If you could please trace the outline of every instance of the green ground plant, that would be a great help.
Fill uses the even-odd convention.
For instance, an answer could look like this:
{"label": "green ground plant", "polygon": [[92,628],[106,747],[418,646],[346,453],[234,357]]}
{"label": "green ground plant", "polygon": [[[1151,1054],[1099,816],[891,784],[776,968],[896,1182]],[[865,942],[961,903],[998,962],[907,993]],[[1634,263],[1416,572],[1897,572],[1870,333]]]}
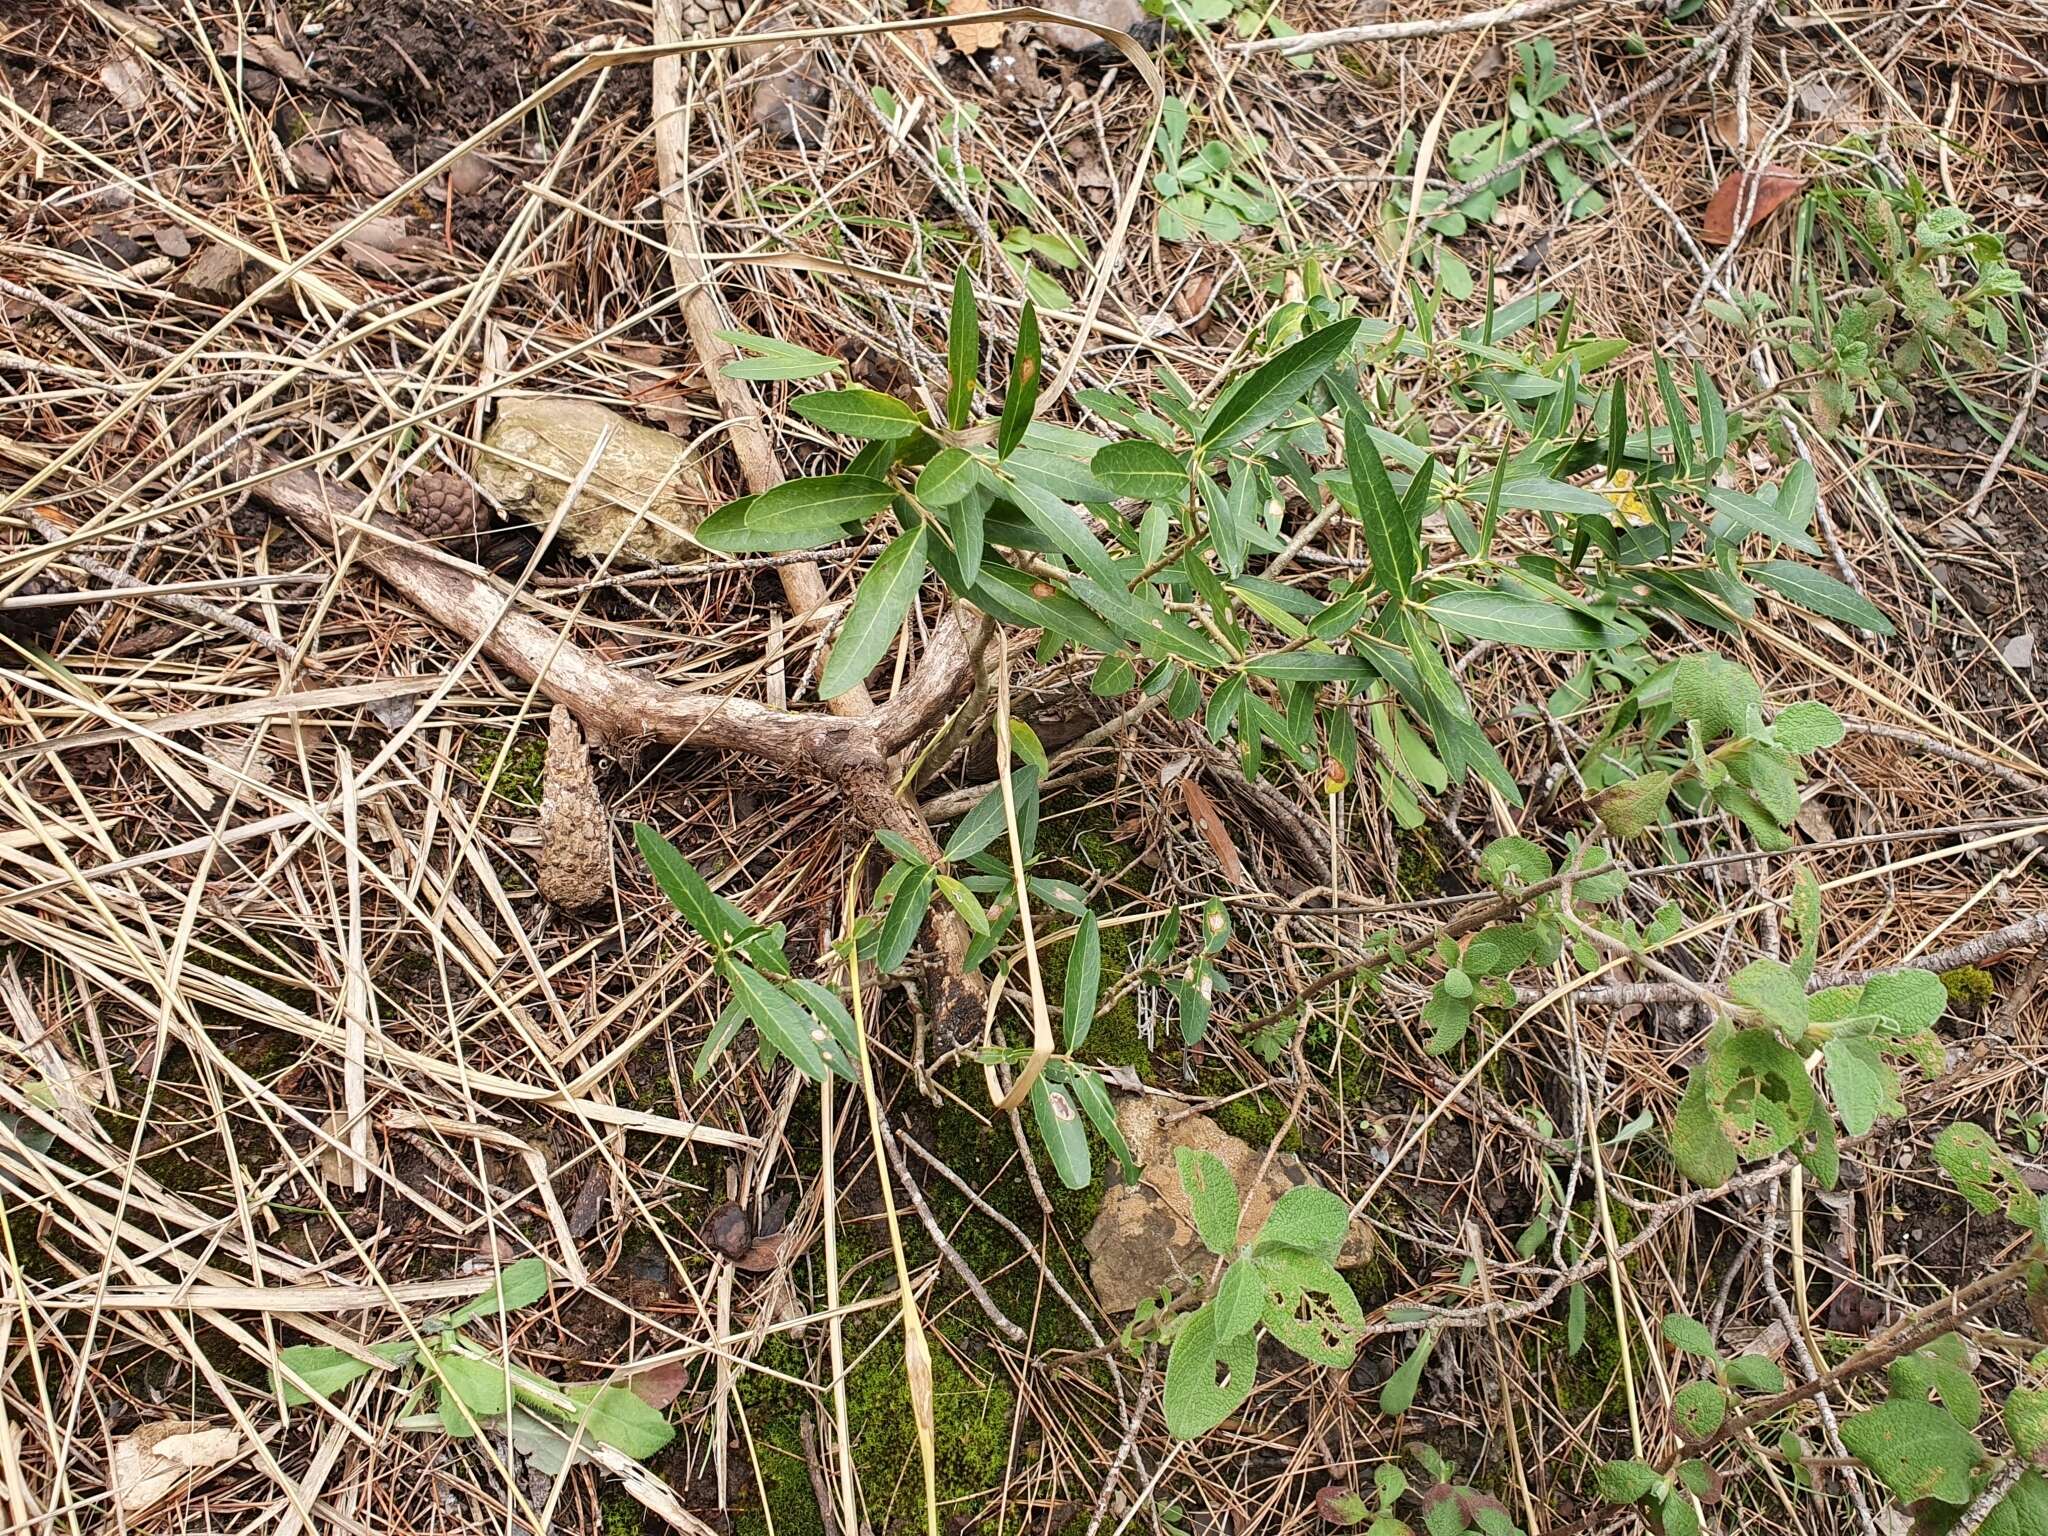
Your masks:
{"label": "green ground plant", "polygon": [[675,1434],[662,1412],[624,1386],[608,1382],[557,1383],[508,1362],[494,1347],[464,1331],[472,1325],[533,1305],[546,1298],[551,1285],[544,1260],[529,1257],[506,1266],[476,1299],[451,1313],[421,1319],[403,1334],[351,1351],[328,1345],[297,1345],[280,1350],[272,1388],[288,1407],[330,1400],[381,1365],[403,1371],[412,1403],[433,1402],[431,1412],[402,1414],[401,1427],[467,1440],[482,1434],[509,1438],[521,1452],[560,1466],[580,1443],[593,1442],[642,1460],[661,1450]]}
{"label": "green ground plant", "polygon": [[[1460,641],[1577,657],[1574,708],[1613,693],[1608,721],[1577,766],[1589,792],[1582,826],[1491,841],[1470,872],[1493,895],[1419,946],[1377,934],[1340,975],[1423,983],[1426,1051],[1449,1057],[1485,1041],[1524,973],[1644,967],[1708,1010],[1714,1021],[1662,1146],[1686,1177],[1718,1187],[1746,1163],[1794,1155],[1822,1186],[1837,1179],[1840,1137],[1864,1135],[1903,1109],[1904,1067],[1939,1072],[1932,1032],[1948,996],[1939,978],[1913,969],[1816,989],[1821,887],[1800,870],[1788,906],[1795,958],[1760,957],[1720,986],[1690,980],[1659,957],[1686,936],[1686,914],[1670,903],[1642,919],[1615,849],[1684,821],[1733,848],[1787,849],[1806,765],[1842,739],[1840,718],[1815,700],[1771,704],[1758,680],[1728,659],[1672,642],[1683,627],[1733,633],[1770,597],[1884,633],[1886,616],[1814,565],[1815,479],[1804,463],[1747,490],[1729,485],[1738,447],[1757,434],[1696,368],[1686,389],[1659,359],[1654,416],[1596,374],[1622,356],[1623,343],[1573,333],[1570,314],[1535,298],[1446,331],[1427,302],[1400,328],[1303,302],[1262,361],[1206,400],[1170,372],[1144,397],[1090,390],[1078,398],[1116,437],[1035,423],[1043,366],[1035,311],[1027,306],[990,415],[979,409],[985,358],[970,274],[960,271],[949,318],[949,376],[934,408],[855,387],[799,396],[794,413],[854,444],[845,467],[721,507],[697,531],[709,549],[750,554],[819,547],[868,528],[884,545],[855,592],[819,682],[831,698],[885,663],[928,578],[1005,625],[1038,632],[1041,660],[1075,652],[1099,696],[1153,695],[1228,751],[1247,777],[1287,776],[1412,817],[1449,786],[1471,782],[1518,806],[1522,791],[1479,722],[1452,662]],[[906,975],[934,912],[966,929],[965,967],[1025,993],[1039,984],[1023,939],[1027,909],[1064,945],[1052,1055],[984,1045],[982,1059],[1028,1075],[1032,1123],[1063,1186],[1080,1191],[1098,1177],[1090,1130],[1128,1180],[1136,1173],[1089,1037],[1103,1007],[1100,916],[1083,888],[1034,870],[1048,755],[1028,725],[998,726],[1007,774],[932,848],[885,829],[876,840],[890,861],[832,964]],[[1300,1190],[1242,1242],[1237,1193],[1215,1167],[1190,1157],[1180,1173],[1221,1276],[1214,1292],[1160,1297],[1130,1335],[1167,1344],[1166,1415],[1174,1434],[1205,1434],[1253,1392],[1261,1336],[1331,1369],[1351,1362],[1364,1324],[1356,1295],[1331,1266],[1348,1213],[1335,1197]],[[850,1074],[863,1043],[836,991],[793,973],[779,933],[720,900],[677,853],[643,827],[640,848],[732,991],[698,1071],[751,1022],[761,1049],[815,1079]],[[1228,989],[1233,916],[1223,901],[1167,910],[1124,979],[1154,992],[1185,1046],[1198,1047]],[[1283,548],[1288,494],[1353,519],[1367,558],[1319,594],[1262,577],[1255,562]],[[1414,357],[1430,360],[1496,446],[1437,448],[1382,371]],[[1439,1333],[1432,1310],[1393,1304],[1385,1316],[1421,1332],[1378,1400],[1396,1418],[1412,1408]],[[1635,1491],[1667,1532],[1682,1529],[1701,1474],[1674,1466]],[[1584,1251],[1593,1230],[1561,1192],[1524,1234]],[[1966,1190],[2036,1221],[1989,1152]],[[1489,1530],[1507,1518],[1479,1502],[1434,1502],[1444,1528]],[[1690,1387],[1677,1411],[1704,1434],[1715,1410]],[[1575,1344],[1586,1331],[1583,1289],[1566,1300]],[[1954,1494],[1986,1464],[1979,1456],[1937,1490]],[[1424,524],[1442,526],[1448,559],[1424,547]],[[1729,1388],[1765,1373],[1738,1363]],[[1639,1122],[1613,1139],[1657,1139]]]}

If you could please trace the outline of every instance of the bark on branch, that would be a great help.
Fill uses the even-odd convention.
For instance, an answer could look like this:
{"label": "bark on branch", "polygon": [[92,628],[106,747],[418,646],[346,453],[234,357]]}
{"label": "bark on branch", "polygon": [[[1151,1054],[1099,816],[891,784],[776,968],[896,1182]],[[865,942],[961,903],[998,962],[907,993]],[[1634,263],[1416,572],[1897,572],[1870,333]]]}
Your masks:
{"label": "bark on branch", "polygon": [[[888,828],[936,861],[940,851],[920,812],[897,795],[890,755],[923,736],[967,689],[989,629],[986,618],[956,605],[938,624],[918,665],[894,697],[870,715],[854,718],[776,710],[752,700],[692,692],[608,664],[530,614],[520,611],[504,584],[428,553],[402,532],[378,522],[360,497],[310,471],[295,470],[261,482],[253,493],[326,547],[360,534],[359,560],[420,614],[481,647],[483,653],[570,710],[588,734],[618,751],[658,742],[730,751],[838,789],[865,829]],[[946,1023],[976,1031],[979,996],[962,963],[971,936],[937,903],[927,932],[933,949],[934,1009]]]}

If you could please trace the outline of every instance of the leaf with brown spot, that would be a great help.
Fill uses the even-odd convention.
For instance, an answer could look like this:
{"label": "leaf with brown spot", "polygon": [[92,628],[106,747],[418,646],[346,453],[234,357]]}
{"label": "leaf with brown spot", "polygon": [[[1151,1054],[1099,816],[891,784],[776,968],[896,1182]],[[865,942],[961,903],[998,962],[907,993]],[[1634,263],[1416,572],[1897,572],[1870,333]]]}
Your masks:
{"label": "leaf with brown spot", "polygon": [[1201,835],[1217,858],[1226,877],[1239,889],[1250,889],[1252,884],[1233,841],[1213,800],[1191,776],[1178,780],[1184,802]]}
{"label": "leaf with brown spot", "polygon": [[[1739,170],[1731,173],[1720,185],[1709,204],[1703,220],[1702,235],[1709,244],[1725,246],[1733,240],[1736,220],[1751,180],[1748,174]],[[1805,178],[1795,170],[1779,165],[1771,165],[1756,173],[1754,203],[1747,226],[1748,233],[1759,229],[1774,212],[1802,190]]]}

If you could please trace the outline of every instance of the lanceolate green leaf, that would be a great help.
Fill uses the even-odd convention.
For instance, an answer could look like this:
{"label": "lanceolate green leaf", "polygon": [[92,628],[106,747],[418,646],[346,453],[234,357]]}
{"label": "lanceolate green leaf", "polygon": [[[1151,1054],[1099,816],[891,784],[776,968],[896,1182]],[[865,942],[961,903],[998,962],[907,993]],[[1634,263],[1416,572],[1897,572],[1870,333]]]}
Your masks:
{"label": "lanceolate green leaf", "polygon": [[1703,497],[1717,512],[1742,533],[1759,534],[1772,541],[1786,544],[1807,554],[1819,554],[1819,546],[1803,528],[1784,515],[1779,508],[1755,496],[1730,488],[1710,487],[1702,492]]}
{"label": "lanceolate green leaf", "polygon": [[1894,634],[1894,625],[1883,613],[1853,589],[1823,571],[1786,560],[1773,560],[1748,568],[1750,574],[1789,601],[1812,612],[1853,625],[1882,637]]}
{"label": "lanceolate green leaf", "polygon": [[755,355],[727,362],[720,371],[727,377],[755,381],[785,380],[791,381],[844,372],[845,364],[841,359],[778,340],[741,331],[718,332],[721,339]]}
{"label": "lanceolate green leaf", "polygon": [[1422,565],[1418,529],[1408,526],[1378,450],[1366,428],[1362,410],[1346,406],[1344,430],[1347,462],[1372,562],[1372,578],[1378,589],[1395,598],[1406,598]]}
{"label": "lanceolate green leaf", "polygon": [[1597,650],[1618,647],[1634,637],[1624,631],[1610,630],[1585,614],[1540,599],[1492,590],[1461,590],[1441,594],[1425,604],[1425,612],[1446,627],[1469,638],[1493,640],[1527,648],[1564,651]]}
{"label": "lanceolate green leaf", "polygon": [[[944,857],[950,861],[963,860],[987,847],[1005,832],[1005,818],[1003,800],[999,788],[991,788],[956,826],[944,846]],[[1040,775],[1036,768],[1026,765],[1013,769],[1010,781],[1012,796],[1017,803],[1020,821],[1025,814],[1025,802],[1035,795]]]}
{"label": "lanceolate green leaf", "polygon": [[763,1038],[803,1073],[815,1081],[822,1081],[827,1071],[812,1030],[823,1030],[793,998],[741,961],[728,957],[720,966],[737,999]]}
{"label": "lanceolate green leaf", "polygon": [[955,431],[963,429],[971,419],[973,398],[979,369],[980,329],[970,274],[963,263],[956,270],[948,332],[949,385],[946,406],[948,426]]}
{"label": "lanceolate green leaf", "polygon": [[1064,984],[1063,1015],[1066,1049],[1070,1052],[1078,1051],[1088,1037],[1096,1006],[1101,970],[1101,944],[1098,921],[1091,910],[1082,920],[1068,957]]}
{"label": "lanceolate green leaf", "polygon": [[978,474],[973,457],[963,450],[949,447],[940,450],[921,470],[915,484],[915,493],[919,501],[933,507],[949,506],[961,500],[974,487]]}
{"label": "lanceolate green leaf", "polygon": [[659,887],[705,942],[720,951],[737,939],[738,929],[734,927],[725,903],[711,889],[694,868],[666,839],[645,823],[635,823],[635,843]]}
{"label": "lanceolate green leaf", "polygon": [[1139,1176],[1139,1169],[1131,1150],[1117,1122],[1114,1107],[1098,1074],[1089,1068],[1069,1067],[1069,1087],[1086,1116],[1118,1160],[1124,1183],[1135,1183]]}
{"label": "lanceolate green leaf", "polygon": [[828,516],[811,523],[786,522],[772,529],[750,522],[749,513],[753,498],[719,508],[698,525],[691,536],[705,549],[725,554],[758,554],[822,548],[839,542],[846,537],[846,525]]}
{"label": "lanceolate green leaf", "polygon": [[747,504],[748,524],[768,531],[787,526],[810,526],[827,521],[843,524],[863,522],[887,509],[894,494],[886,481],[850,473],[789,480],[754,498]]}
{"label": "lanceolate green leaf", "polygon": [[1040,335],[1035,305],[1027,300],[1020,317],[1018,342],[1006,391],[997,436],[998,458],[1006,458],[1021,442],[1035,412],[1041,381]]}
{"label": "lanceolate green leaf", "polygon": [[870,389],[855,387],[800,396],[790,402],[791,412],[832,433],[861,440],[895,440],[909,437],[919,429],[921,420],[917,412],[900,400]]}
{"label": "lanceolate green leaf", "polygon": [[1226,391],[1211,410],[1202,431],[1203,447],[1223,447],[1242,440],[1278,421],[1297,405],[1320,378],[1342,357],[1356,336],[1363,321],[1351,319],[1328,326],[1298,341]]}
{"label": "lanceolate green leaf", "polygon": [[913,875],[899,887],[885,915],[877,940],[876,965],[884,974],[893,974],[901,968],[914,942],[930,904],[934,888],[934,871],[927,867]]}
{"label": "lanceolate green leaf", "polygon": [[847,617],[822,670],[819,697],[831,699],[859,684],[889,651],[916,595],[925,570],[926,529],[921,525],[911,532],[900,536],[883,552],[861,583]]}
{"label": "lanceolate green leaf", "polygon": [[1160,445],[1142,439],[1109,443],[1096,452],[1090,464],[1091,473],[1119,497],[1138,500],[1173,500],[1186,494],[1189,473],[1181,458]]}
{"label": "lanceolate green leaf", "polygon": [[1085,1129],[1080,1111],[1067,1086],[1050,1084],[1042,1075],[1033,1086],[1029,1095],[1037,1128],[1058,1176],[1067,1188],[1076,1190],[1089,1187],[1092,1169]]}

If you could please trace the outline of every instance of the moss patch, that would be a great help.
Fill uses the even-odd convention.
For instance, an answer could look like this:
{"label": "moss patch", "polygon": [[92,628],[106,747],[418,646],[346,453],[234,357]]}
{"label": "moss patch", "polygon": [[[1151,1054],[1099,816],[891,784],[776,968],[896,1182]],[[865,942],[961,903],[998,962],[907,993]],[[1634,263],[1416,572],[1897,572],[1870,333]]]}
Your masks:
{"label": "moss patch", "polygon": [[1262,1150],[1271,1146],[1278,1135],[1280,1151],[1297,1153],[1301,1150],[1302,1138],[1298,1122],[1281,1134],[1281,1127],[1287,1116],[1288,1103],[1277,1094],[1259,1093],[1233,1100],[1213,1110],[1213,1118],[1222,1128],[1254,1148]]}
{"label": "moss patch", "polygon": [[1990,972],[1978,966],[1963,965],[1941,973],[1940,978],[1946,992],[1950,1008],[1962,1014],[1975,1014],[1987,1005],[1995,996],[1995,981]]}
{"label": "moss patch", "polygon": [[[852,1430],[854,1463],[867,1513],[883,1536],[923,1531],[925,1505],[917,1437],[909,1406],[900,1337],[892,1330],[862,1359],[861,1352],[876,1336],[877,1325],[849,1331],[849,1356],[859,1361],[847,1378],[848,1421]],[[933,1363],[937,1493],[942,1523],[978,1508],[1003,1479],[1016,1403],[1010,1385],[993,1371],[965,1368],[935,1339]],[[738,1387],[757,1449],[757,1465],[769,1499],[766,1515],[758,1507],[738,1512],[734,1529],[742,1536],[766,1536],[772,1520],[775,1536],[819,1536],[823,1529],[801,1447],[801,1419],[806,1412],[821,1420],[831,1415],[829,1395],[810,1392],[756,1372],[747,1372]],[[786,1337],[765,1344],[760,1363],[792,1375],[807,1376],[808,1362]]]}
{"label": "moss patch", "polygon": [[495,796],[517,805],[536,808],[541,804],[547,739],[541,733],[521,732],[516,737],[503,729],[489,728],[476,732],[466,763],[480,784],[490,784],[495,771]]}

